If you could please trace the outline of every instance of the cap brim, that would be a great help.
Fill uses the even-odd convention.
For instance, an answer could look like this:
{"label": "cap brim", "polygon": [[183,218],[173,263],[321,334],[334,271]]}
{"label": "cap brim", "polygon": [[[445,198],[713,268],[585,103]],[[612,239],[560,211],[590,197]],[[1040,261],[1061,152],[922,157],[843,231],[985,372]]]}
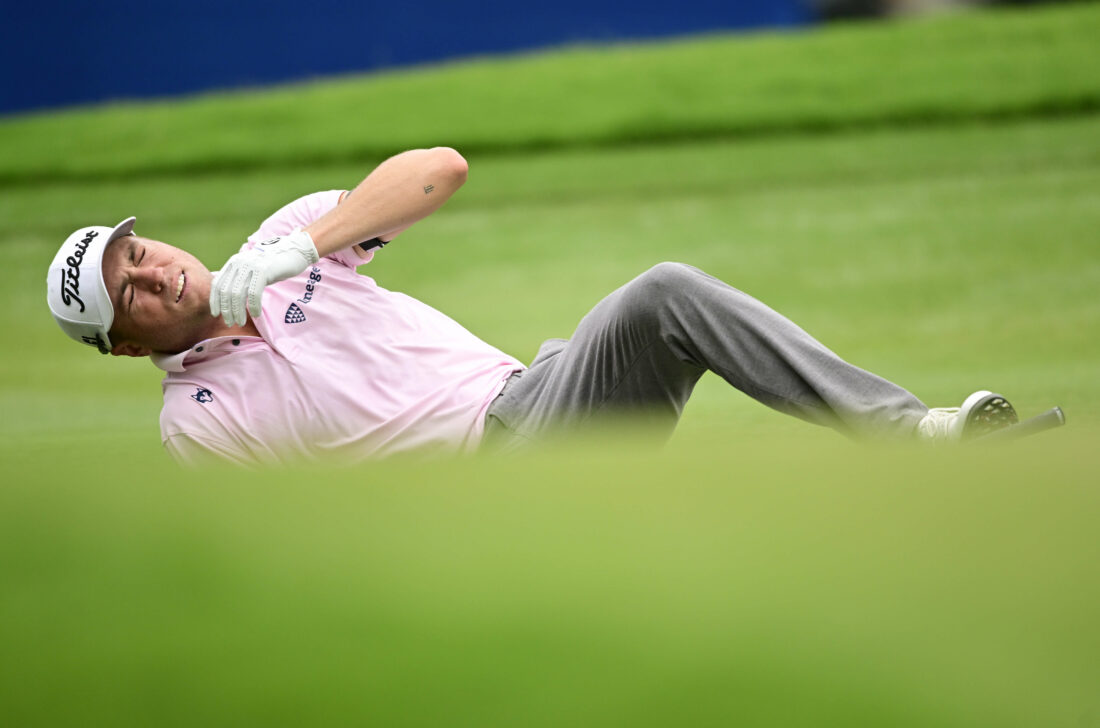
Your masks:
{"label": "cap brim", "polygon": [[108,239],[108,243],[111,242],[120,237],[132,234],[134,225],[137,217],[131,216],[118,223],[115,227]]}
{"label": "cap brim", "polygon": [[100,272],[98,293],[105,313],[109,312],[109,318],[103,322],[103,335],[107,340],[106,344],[109,349],[111,346],[108,333],[113,324],[114,310],[106,285],[102,267],[103,257],[108,246],[117,239],[133,234],[133,228],[136,221],[136,217],[131,216],[118,223],[114,228],[100,251],[99,268]]}

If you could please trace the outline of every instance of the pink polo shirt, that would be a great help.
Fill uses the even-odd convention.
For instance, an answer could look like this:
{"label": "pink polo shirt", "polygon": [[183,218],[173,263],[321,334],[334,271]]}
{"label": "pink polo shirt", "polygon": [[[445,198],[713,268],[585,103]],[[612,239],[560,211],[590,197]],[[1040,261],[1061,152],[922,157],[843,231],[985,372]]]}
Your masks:
{"label": "pink polo shirt", "polygon": [[[164,403],[160,421],[164,446],[179,462],[191,462],[208,453],[246,464],[325,458],[351,460],[417,450],[456,452],[475,448],[483,433],[485,412],[512,373],[524,368],[520,362],[478,339],[449,317],[406,295],[384,289],[354,269],[372,258],[349,249],[326,257],[297,276],[265,288],[261,317],[254,321],[262,337],[223,337],[206,340],[177,355],[152,357],[167,374],[163,381]],[[306,195],[276,212],[250,237],[242,249],[309,224],[337,204],[341,190]]]}

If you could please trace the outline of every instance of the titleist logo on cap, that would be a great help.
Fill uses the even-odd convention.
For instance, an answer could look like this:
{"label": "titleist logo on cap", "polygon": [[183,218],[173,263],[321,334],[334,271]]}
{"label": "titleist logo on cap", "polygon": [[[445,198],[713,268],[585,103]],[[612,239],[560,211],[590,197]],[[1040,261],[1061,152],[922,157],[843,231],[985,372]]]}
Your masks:
{"label": "titleist logo on cap", "polygon": [[74,253],[66,258],[66,263],[70,268],[60,270],[61,278],[61,299],[67,306],[71,306],[74,300],[79,304],[81,313],[85,312],[85,305],[79,294],[80,265],[88,246],[99,233],[95,231],[89,231],[83,239],[76,244]]}

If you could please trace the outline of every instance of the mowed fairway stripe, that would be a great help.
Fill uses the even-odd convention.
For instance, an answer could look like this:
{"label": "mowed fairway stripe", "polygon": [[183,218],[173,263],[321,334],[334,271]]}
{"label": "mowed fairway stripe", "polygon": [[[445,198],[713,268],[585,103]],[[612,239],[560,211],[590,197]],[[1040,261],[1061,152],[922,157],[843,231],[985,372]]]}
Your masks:
{"label": "mowed fairway stripe", "polygon": [[[662,259],[690,262],[768,302],[855,363],[899,381],[934,406],[953,404],[978,386],[1009,392],[1025,414],[1061,403],[1076,423],[1098,421],[1100,387],[1094,375],[1100,343],[1086,332],[1100,329],[1100,261],[1093,253],[1100,245],[1100,162],[1093,144],[1100,122],[1079,120],[1011,127],[896,132],[862,136],[479,160],[473,157],[469,184],[436,215],[415,227],[362,271],[387,287],[408,292],[446,312],[492,344],[528,361],[544,337],[569,336],[578,319],[603,295]],[[160,374],[146,362],[92,356],[59,336],[41,303],[41,274],[59,240],[84,221],[138,214],[141,233],[186,246],[213,265],[291,195],[353,184],[366,171],[354,166],[258,175],[25,190],[0,198],[0,210],[13,224],[0,234],[13,284],[0,290],[0,319],[20,347],[0,355],[0,399],[11,416],[0,421],[0,447],[17,451],[29,442],[77,439],[92,431],[156,450]],[[746,435],[761,427],[800,428],[707,376],[687,411],[682,428],[729,428]]]}

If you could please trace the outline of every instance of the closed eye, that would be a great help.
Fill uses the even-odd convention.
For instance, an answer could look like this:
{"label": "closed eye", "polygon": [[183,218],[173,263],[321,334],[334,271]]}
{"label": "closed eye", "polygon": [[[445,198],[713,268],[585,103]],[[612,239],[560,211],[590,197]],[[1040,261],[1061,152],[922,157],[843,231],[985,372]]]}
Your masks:
{"label": "closed eye", "polygon": [[[136,267],[143,259],[146,252],[144,246],[140,251],[140,256],[135,245],[131,245],[130,250],[130,263]],[[135,289],[131,279],[127,284],[129,296],[127,303],[128,309],[132,309],[132,306],[135,294]],[[127,292],[125,289],[124,294]]]}

